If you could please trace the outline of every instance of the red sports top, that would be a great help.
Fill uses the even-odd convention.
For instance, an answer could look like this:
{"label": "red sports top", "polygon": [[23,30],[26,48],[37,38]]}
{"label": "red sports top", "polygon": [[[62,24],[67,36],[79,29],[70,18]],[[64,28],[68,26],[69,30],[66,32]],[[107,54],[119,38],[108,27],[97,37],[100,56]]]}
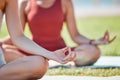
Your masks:
{"label": "red sports top", "polygon": [[63,25],[64,19],[64,15],[62,10],[61,1],[62,0],[55,0],[54,4],[51,7],[47,8],[43,8],[38,5],[37,6],[36,0],[30,0],[30,5],[28,9],[27,16],[27,20],[30,30],[32,34],[32,37],[33,41],[34,41],[41,46],[51,51],[62,48],[66,46],[62,38],[61,37],[61,30]]}

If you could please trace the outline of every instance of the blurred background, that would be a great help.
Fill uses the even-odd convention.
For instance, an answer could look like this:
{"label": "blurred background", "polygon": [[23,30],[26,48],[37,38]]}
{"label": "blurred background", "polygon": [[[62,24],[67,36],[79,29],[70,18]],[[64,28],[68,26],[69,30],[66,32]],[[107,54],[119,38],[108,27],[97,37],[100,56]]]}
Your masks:
{"label": "blurred background", "polygon": [[[120,56],[120,0],[72,0],[75,13],[75,15],[77,27],[80,33],[88,37],[89,38],[93,39],[97,39],[103,36],[105,31],[108,30],[110,32],[110,36],[111,38],[116,35],[117,35],[117,37],[115,41],[110,44],[106,45],[101,45],[99,46],[101,50],[102,55],[116,56]],[[65,23],[63,29],[62,34],[61,34],[65,41],[68,46],[75,46],[77,45],[73,42],[68,34],[68,33]],[[7,31],[5,21],[2,26],[2,31],[1,29],[0,36],[1,38],[7,35],[8,34]],[[30,36],[30,33],[28,27],[26,27],[25,31],[25,35],[28,36]]]}
{"label": "blurred background", "polygon": [[96,16],[117,16],[118,15],[119,17],[120,13],[120,0],[72,0],[74,5],[75,13],[77,16],[81,17]]}

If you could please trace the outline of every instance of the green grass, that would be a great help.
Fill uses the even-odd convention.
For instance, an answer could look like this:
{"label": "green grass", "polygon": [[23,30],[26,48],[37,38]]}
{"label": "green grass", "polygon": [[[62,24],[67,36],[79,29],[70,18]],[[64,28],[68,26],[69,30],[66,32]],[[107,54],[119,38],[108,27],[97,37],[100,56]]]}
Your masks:
{"label": "green grass", "polygon": [[49,76],[56,75],[65,75],[78,76],[106,76],[104,77],[111,76],[120,76],[120,68],[115,68],[111,69],[113,68],[105,69],[96,69],[84,68],[80,69],[82,68],[71,68],[67,69],[63,68],[58,68],[56,69],[49,69],[46,74],[47,75],[51,75]]}

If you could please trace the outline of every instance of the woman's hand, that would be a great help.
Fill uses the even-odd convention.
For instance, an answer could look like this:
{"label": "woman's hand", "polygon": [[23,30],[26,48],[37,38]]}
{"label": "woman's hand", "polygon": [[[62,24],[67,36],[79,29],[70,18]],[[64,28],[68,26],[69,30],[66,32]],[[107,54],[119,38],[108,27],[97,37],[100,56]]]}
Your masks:
{"label": "woman's hand", "polygon": [[111,40],[110,37],[109,33],[110,32],[106,31],[103,37],[99,39],[95,40],[92,40],[91,44],[95,45],[99,45],[108,44],[112,42],[116,39],[116,36],[114,36]]}
{"label": "woman's hand", "polygon": [[71,48],[67,47],[62,49],[61,49],[54,51],[53,57],[54,56],[56,56],[56,60],[54,61],[60,62],[58,63],[65,64],[66,63],[74,60],[76,56],[75,52],[73,52],[72,53]]}

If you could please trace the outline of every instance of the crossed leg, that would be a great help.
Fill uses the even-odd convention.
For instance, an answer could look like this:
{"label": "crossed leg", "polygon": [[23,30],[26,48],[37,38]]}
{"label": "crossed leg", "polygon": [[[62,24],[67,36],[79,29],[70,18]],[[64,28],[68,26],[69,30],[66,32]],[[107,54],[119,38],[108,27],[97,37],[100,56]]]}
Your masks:
{"label": "crossed leg", "polygon": [[10,63],[4,64],[4,65],[0,67],[0,79],[3,80],[33,80],[40,79],[46,72],[48,67],[48,63],[46,59],[40,56],[25,56],[23,57],[22,57],[18,59],[8,62]]}
{"label": "crossed leg", "polygon": [[[88,44],[82,44],[80,45],[76,47],[75,47],[73,51],[77,52],[76,53],[76,57],[75,61],[71,63],[72,65],[79,66],[85,66],[93,64],[99,59],[100,55],[100,50],[97,46]],[[14,46],[10,45],[4,45],[3,48],[5,58],[7,62],[9,62],[13,60],[18,59],[20,57],[26,56],[24,55],[18,50],[16,49],[19,49]]]}
{"label": "crossed leg", "polygon": [[76,58],[74,62],[76,66],[85,66],[94,64],[99,58],[100,56],[100,50],[97,46],[93,45],[85,44],[81,44],[83,45],[80,45],[73,50],[76,52]]}

